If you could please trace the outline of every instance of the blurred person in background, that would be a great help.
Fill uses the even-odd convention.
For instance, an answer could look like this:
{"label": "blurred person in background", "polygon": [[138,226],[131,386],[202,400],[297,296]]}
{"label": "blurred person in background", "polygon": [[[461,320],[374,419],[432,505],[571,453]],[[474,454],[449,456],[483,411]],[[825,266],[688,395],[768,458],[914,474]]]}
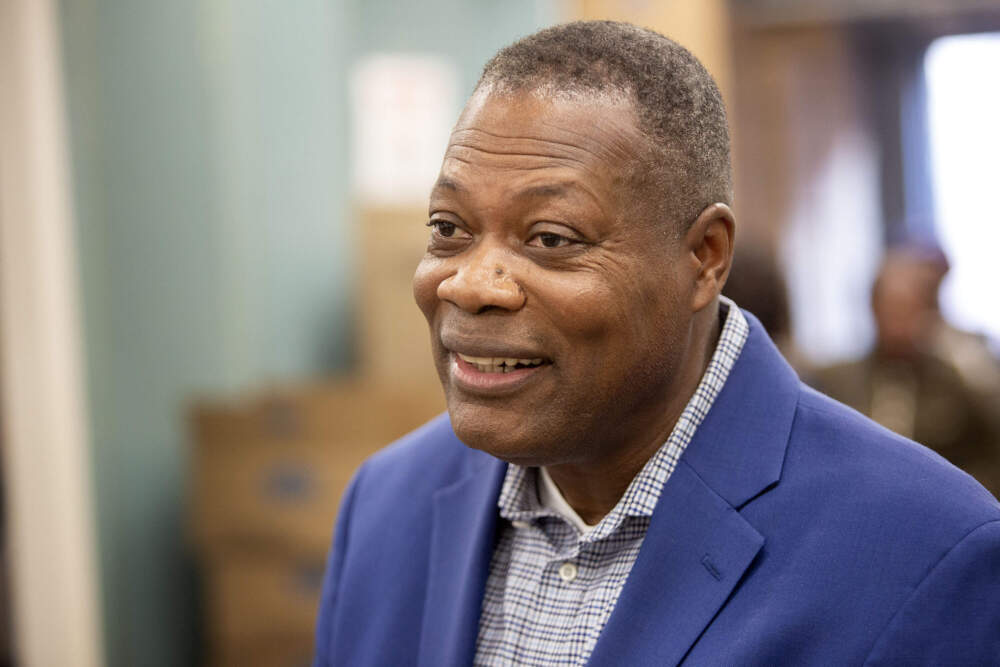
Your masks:
{"label": "blurred person in background", "polygon": [[452,132],[429,208],[430,239],[412,289],[426,320],[449,410],[362,464],[345,494],[327,567],[316,633],[316,665],[697,665],[990,664],[1000,640],[996,584],[1000,577],[1000,506],[981,486],[941,458],[801,384],[755,317],[720,295],[732,262],[734,236],[728,131],[724,105],[712,77],[688,51],[660,34],[626,24],[600,21],[565,24],[524,38],[493,56]]}
{"label": "blurred person in background", "polygon": [[893,247],[886,254],[872,288],[871,304],[877,330],[876,341],[870,353],[859,359],[818,370],[813,377],[814,384],[823,391],[857,409],[893,431],[928,446],[974,476],[996,496],[1000,488],[1000,367],[982,338],[955,328],[942,318],[938,303],[938,291],[949,266],[943,251],[933,246],[913,244]]}

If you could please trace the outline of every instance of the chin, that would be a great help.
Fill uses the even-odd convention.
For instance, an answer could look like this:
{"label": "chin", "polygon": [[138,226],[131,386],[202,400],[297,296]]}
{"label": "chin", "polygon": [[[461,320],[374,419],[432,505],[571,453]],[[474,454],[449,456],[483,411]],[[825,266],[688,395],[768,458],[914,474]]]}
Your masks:
{"label": "chin", "polygon": [[552,446],[517,428],[512,429],[506,426],[507,420],[499,419],[489,419],[479,413],[482,409],[454,408],[448,407],[453,430],[460,441],[470,448],[482,451],[508,463],[527,466],[549,465],[553,456]]}

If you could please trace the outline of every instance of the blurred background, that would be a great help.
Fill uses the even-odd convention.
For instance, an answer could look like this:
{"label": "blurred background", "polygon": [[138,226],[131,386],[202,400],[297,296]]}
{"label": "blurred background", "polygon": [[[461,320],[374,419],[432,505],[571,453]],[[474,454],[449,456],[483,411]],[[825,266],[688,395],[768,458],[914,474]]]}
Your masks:
{"label": "blurred background", "polygon": [[377,0],[195,0],[115,2],[108,0],[0,0],[0,440],[4,504],[0,582],[0,665],[308,665],[318,587],[340,492],[360,460],[443,408],[421,316],[411,302],[409,279],[425,245],[426,198],[453,123],[485,60],[500,47],[545,25],[582,18],[621,18],[659,30],[690,48],[717,78],[731,112],[740,248],[727,292],[760,316],[804,379],[952,459],[997,493],[1000,488],[1000,373],[997,369],[1000,214],[991,200],[1000,181],[1000,0],[429,0],[417,4]]}

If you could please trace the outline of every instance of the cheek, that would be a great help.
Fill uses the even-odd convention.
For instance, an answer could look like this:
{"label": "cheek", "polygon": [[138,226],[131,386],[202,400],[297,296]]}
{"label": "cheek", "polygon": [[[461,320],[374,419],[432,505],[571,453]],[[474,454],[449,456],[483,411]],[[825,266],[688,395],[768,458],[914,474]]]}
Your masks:
{"label": "cheek", "polygon": [[534,291],[541,307],[535,312],[543,312],[545,318],[569,340],[577,344],[596,339],[603,340],[615,325],[619,311],[620,300],[607,282],[592,275],[568,274],[549,275],[539,285],[540,289]]}
{"label": "cheek", "polygon": [[647,269],[614,264],[602,266],[591,272],[548,276],[543,285],[541,296],[552,322],[567,335],[579,342],[590,340],[608,345],[608,336],[614,336],[617,345],[639,344],[646,339],[659,338],[664,325],[674,320],[678,315],[679,302],[674,277],[660,272],[655,276]]}
{"label": "cheek", "polygon": [[432,257],[425,257],[418,265],[413,278],[412,284],[414,300],[428,321],[432,321],[439,300],[437,294],[438,285],[444,278],[444,268],[440,259]]}
{"label": "cheek", "polygon": [[585,354],[570,357],[584,363],[582,368],[573,365],[574,372],[580,372],[586,379],[580,383],[580,391],[590,395],[596,390],[617,396],[626,385],[637,391],[644,387],[656,388],[677,374],[677,352],[685,347],[690,323],[690,312],[686,310],[677,283],[679,277],[668,271],[638,273],[614,276],[614,280],[600,281],[580,286],[559,314],[563,329]]}

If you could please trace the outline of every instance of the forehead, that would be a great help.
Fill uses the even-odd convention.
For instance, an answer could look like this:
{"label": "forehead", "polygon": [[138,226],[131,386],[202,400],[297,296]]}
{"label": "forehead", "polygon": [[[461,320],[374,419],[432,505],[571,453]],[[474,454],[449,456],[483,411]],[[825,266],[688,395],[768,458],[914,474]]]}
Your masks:
{"label": "forehead", "polygon": [[584,178],[619,180],[640,156],[644,143],[631,103],[618,97],[589,94],[551,96],[538,90],[505,94],[479,91],[470,99],[451,135],[441,176],[446,182],[450,173],[486,168],[522,172],[560,169]]}

